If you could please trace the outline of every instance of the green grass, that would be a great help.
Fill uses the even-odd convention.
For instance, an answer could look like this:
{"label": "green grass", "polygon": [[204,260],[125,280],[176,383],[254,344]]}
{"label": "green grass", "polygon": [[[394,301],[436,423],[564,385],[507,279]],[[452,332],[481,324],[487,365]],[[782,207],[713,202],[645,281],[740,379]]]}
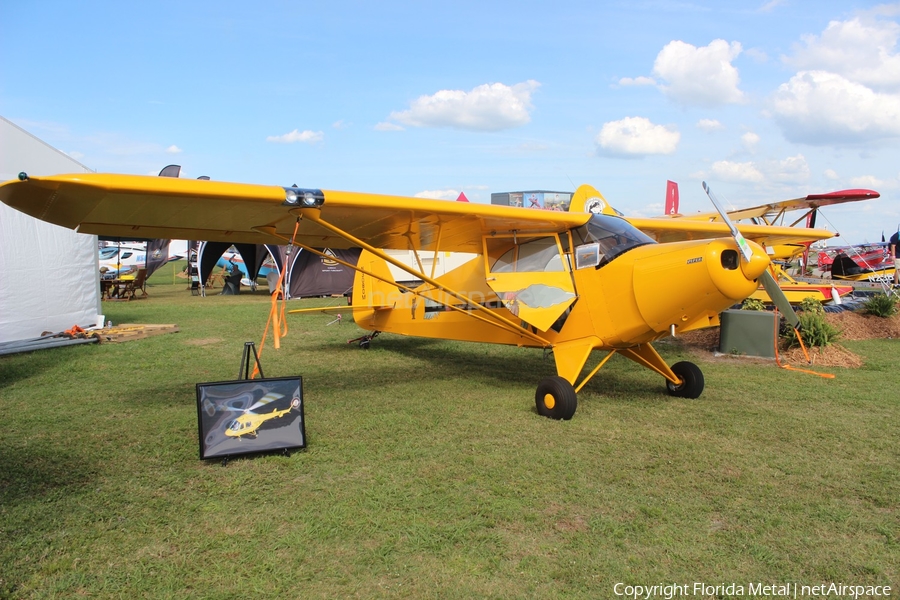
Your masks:
{"label": "green grass", "polygon": [[[367,352],[345,342],[361,333],[351,322],[327,326],[331,316],[288,316],[290,333],[276,352],[269,338],[260,357],[267,377],[303,375],[308,449],[296,453],[231,459],[227,466],[198,459],[195,383],[236,378],[245,340],[259,342],[269,311],[266,293],[194,298],[168,268],[150,279],[149,300],[102,304],[113,323],[178,323],[181,332],[127,343],[76,346],[0,358],[0,598],[611,598],[614,584],[769,582],[887,584],[900,585],[900,421],[896,340],[845,343],[867,361],[861,370],[837,369],[834,381],[778,369],[773,364],[697,356],[677,344],[658,345],[667,361],[694,360],[703,368],[708,387],[698,401],[668,397],[662,378],[616,356],[581,393],[575,419],[560,423],[535,415],[533,396],[538,379],[554,373],[553,361],[532,350],[381,335]],[[328,299],[291,305],[331,304]]]}

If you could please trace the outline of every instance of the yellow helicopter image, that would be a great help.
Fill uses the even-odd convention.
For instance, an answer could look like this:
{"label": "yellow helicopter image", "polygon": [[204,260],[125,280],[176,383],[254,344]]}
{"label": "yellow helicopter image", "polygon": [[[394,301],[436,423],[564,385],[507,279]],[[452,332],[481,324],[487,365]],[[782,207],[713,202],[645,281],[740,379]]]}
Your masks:
{"label": "yellow helicopter image", "polygon": [[258,413],[253,411],[285,396],[278,393],[268,393],[255,403],[246,409],[242,410],[242,414],[228,423],[224,430],[226,436],[240,438],[247,435],[257,436],[258,429],[269,420],[281,417],[300,406],[300,398],[293,398],[289,407],[281,410],[276,409],[266,413]]}
{"label": "yellow helicopter image", "polygon": [[[77,174],[32,178],[21,172],[19,179],[0,184],[0,201],[40,219],[86,233],[126,237],[198,239],[251,243],[287,243],[321,256],[321,248],[362,248],[357,265],[351,306],[355,323],[370,332],[366,344],[379,332],[537,348],[552,352],[557,374],[539,381],[534,395],[537,413],[555,419],[570,419],[577,409],[577,394],[616,353],[661,375],[670,395],[697,399],[706,385],[700,368],[688,361],[668,365],[651,344],[657,339],[719,324],[719,313],[752,294],[761,282],[795,327],[798,319],[768,269],[771,259],[765,247],[831,238],[833,233],[817,229],[750,224],[734,226],[708,186],[703,185],[722,219],[623,218],[594,187],[583,185],[574,192],[568,212],[328,190],[115,174]],[[439,252],[472,253],[473,259],[437,278],[433,270]],[[388,262],[422,283],[413,287],[401,285],[389,273]],[[412,250],[417,266],[405,265],[383,249]],[[595,349],[607,353],[586,375],[582,372]]]}

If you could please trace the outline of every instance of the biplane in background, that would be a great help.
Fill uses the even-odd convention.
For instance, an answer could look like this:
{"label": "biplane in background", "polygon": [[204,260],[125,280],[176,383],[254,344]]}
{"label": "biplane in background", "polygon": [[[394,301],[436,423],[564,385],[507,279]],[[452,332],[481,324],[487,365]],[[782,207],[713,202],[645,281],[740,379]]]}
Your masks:
{"label": "biplane in background", "polygon": [[[663,376],[670,395],[696,399],[704,389],[703,373],[695,364],[685,361],[669,366],[651,344],[660,338],[718,324],[719,313],[753,293],[761,278],[776,296],[780,293],[767,268],[771,262],[765,248],[830,238],[833,234],[824,230],[751,224],[736,228],[725,215],[722,221],[662,218],[621,218],[595,188],[583,185],[573,195],[569,212],[335,191],[129,175],[80,174],[33,178],[22,173],[18,180],[0,184],[0,201],[33,216],[83,233],[258,243],[289,243],[319,255],[319,248],[361,248],[353,292],[353,319],[368,331],[530,347],[553,351],[557,375],[540,380],[534,395],[538,414],[568,420],[576,412],[577,394],[615,353]],[[382,249],[413,250],[417,257],[427,253],[468,252],[475,258],[442,276],[400,263]],[[413,289],[396,283],[387,268],[389,262],[424,283]],[[607,353],[587,375],[581,374],[594,349]],[[780,299],[795,324],[797,318],[781,294]]]}
{"label": "biplane in background", "polygon": [[883,242],[852,246],[836,247],[831,247],[823,249],[818,252],[818,265],[821,270],[829,274],[833,280],[864,281],[893,284],[895,272],[894,260],[890,253],[889,244]]}
{"label": "biplane in background", "polygon": [[[738,224],[745,222],[761,225],[772,225],[803,228],[815,228],[818,211],[822,207],[878,198],[880,194],[874,190],[864,189],[850,189],[821,194],[812,194],[805,197],[763,204],[746,208],[727,211],[727,217]],[[779,286],[791,303],[800,303],[806,298],[813,298],[823,302],[830,301],[840,302],[840,298],[853,292],[853,286],[822,282],[799,281],[788,273],[787,268],[793,262],[799,260],[801,275],[809,263],[809,249],[811,240],[766,247],[772,261],[769,267]],[[677,182],[667,181],[665,214],[671,217],[716,222],[725,218],[718,212],[711,212],[683,215],[679,213],[679,196]],[[773,302],[768,292],[761,285],[750,297],[767,302]]]}

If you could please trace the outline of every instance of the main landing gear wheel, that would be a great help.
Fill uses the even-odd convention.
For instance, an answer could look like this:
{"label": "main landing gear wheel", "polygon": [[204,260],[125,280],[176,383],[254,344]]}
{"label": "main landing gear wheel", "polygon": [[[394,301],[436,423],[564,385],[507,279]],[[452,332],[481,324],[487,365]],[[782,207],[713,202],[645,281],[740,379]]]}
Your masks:
{"label": "main landing gear wheel", "polygon": [[564,378],[556,376],[546,378],[539,383],[535,396],[537,411],[540,415],[555,419],[570,420],[575,413],[577,406],[577,397],[573,386]]}
{"label": "main landing gear wheel", "polygon": [[690,362],[684,361],[672,365],[671,370],[683,381],[679,386],[667,380],[666,383],[669,394],[674,396],[694,399],[700,396],[704,388],[704,377],[698,366]]}

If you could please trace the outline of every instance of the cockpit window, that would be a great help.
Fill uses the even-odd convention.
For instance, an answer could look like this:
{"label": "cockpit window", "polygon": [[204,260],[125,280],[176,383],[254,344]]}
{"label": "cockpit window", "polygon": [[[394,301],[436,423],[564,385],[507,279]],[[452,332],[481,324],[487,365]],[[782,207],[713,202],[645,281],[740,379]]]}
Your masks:
{"label": "cockpit window", "polygon": [[[506,251],[494,262],[490,269],[492,273],[535,272],[561,272],[565,270],[561,258],[556,236],[550,237],[548,236],[522,241]],[[497,242],[506,245],[513,240],[505,239]],[[489,247],[494,245],[494,241],[489,239]]]}
{"label": "cockpit window", "polygon": [[[589,266],[602,266],[625,252],[639,246],[656,243],[653,239],[634,227],[624,219],[607,215],[595,214],[587,224],[572,231],[574,243],[576,247],[576,257],[583,253],[586,259],[596,252],[594,243],[599,250],[599,255],[595,261],[592,256],[589,260],[577,261],[577,268],[583,268]],[[580,248],[585,252],[579,252]]]}

